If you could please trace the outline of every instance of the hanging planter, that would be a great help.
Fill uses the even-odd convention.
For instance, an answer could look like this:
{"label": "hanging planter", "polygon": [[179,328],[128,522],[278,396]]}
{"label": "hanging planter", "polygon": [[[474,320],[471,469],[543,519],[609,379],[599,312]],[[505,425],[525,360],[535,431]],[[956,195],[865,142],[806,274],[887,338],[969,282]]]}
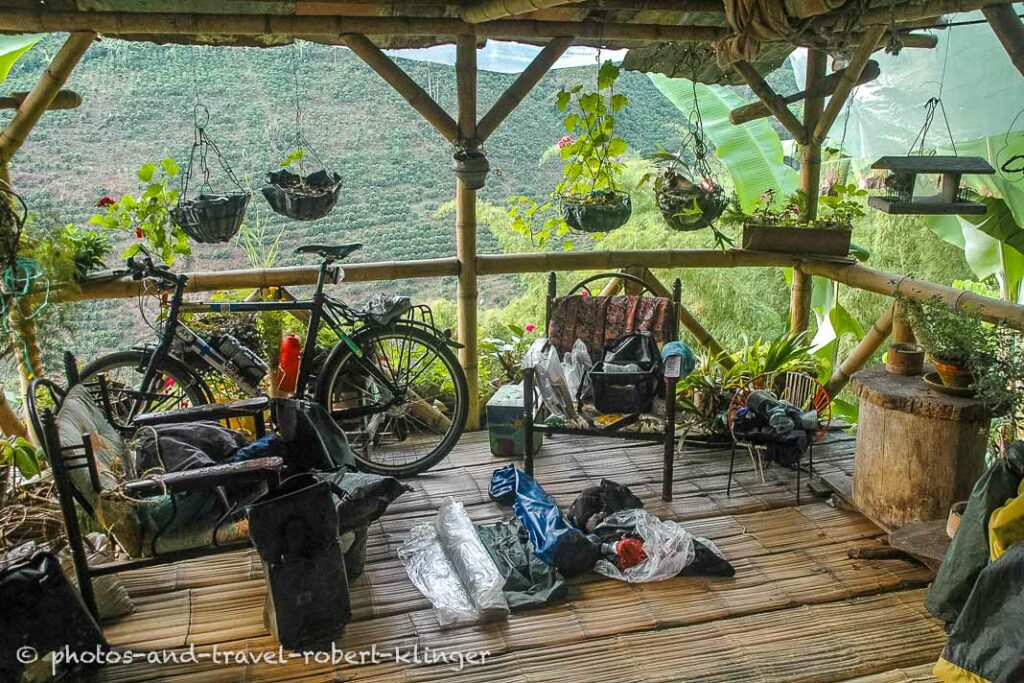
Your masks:
{"label": "hanging planter", "polygon": [[655,194],[661,214],[670,228],[677,231],[687,232],[712,227],[714,223],[723,213],[729,202],[722,188],[707,177],[698,185],[684,175],[669,170],[655,183]]}
{"label": "hanging planter", "polygon": [[570,195],[560,197],[560,208],[563,219],[574,230],[590,233],[600,233],[614,230],[624,225],[630,218],[632,211],[631,199],[628,194],[615,190],[597,190],[585,195]]}
{"label": "hanging planter", "polygon": [[466,190],[478,190],[484,187],[487,175],[490,169],[488,160],[483,150],[478,148],[460,148],[453,154],[452,168],[456,176]]}
{"label": "hanging planter", "polygon": [[[226,242],[236,235],[243,222],[251,194],[244,190],[224,157],[206,131],[209,118],[209,113],[205,106],[198,105],[194,113],[195,121],[195,138],[190,155],[188,166],[184,173],[177,206],[169,212],[173,221],[195,241],[206,244]],[[236,190],[225,192],[214,192],[209,183],[210,169],[207,163],[208,153],[213,152],[225,173],[235,186]],[[195,171],[197,155],[199,171],[203,174],[197,196],[189,198],[189,185]]]}
{"label": "hanging planter", "polygon": [[337,203],[342,183],[340,174],[324,169],[306,176],[301,176],[286,170],[271,172],[266,175],[266,183],[262,189],[262,193],[273,210],[279,214],[295,220],[304,221],[315,220],[328,215]]}

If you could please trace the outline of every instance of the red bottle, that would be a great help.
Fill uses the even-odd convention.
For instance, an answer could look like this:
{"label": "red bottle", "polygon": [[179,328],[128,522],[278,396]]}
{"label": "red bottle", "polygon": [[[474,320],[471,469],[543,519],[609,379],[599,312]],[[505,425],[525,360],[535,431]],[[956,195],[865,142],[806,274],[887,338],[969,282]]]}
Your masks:
{"label": "red bottle", "polygon": [[301,349],[301,340],[296,334],[288,334],[282,339],[279,362],[279,383],[278,388],[282,394],[290,394],[295,391],[297,382]]}

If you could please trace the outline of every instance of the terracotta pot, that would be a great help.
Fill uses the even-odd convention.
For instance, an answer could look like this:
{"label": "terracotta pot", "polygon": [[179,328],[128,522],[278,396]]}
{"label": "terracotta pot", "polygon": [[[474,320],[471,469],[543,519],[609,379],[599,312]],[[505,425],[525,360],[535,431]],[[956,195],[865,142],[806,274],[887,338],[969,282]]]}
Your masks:
{"label": "terracotta pot", "polygon": [[969,369],[963,363],[946,361],[933,356],[932,359],[936,369],[943,383],[947,386],[962,388],[970,387],[974,380],[973,375]]}
{"label": "terracotta pot", "polygon": [[920,345],[904,343],[894,343],[889,346],[887,353],[886,365],[887,371],[893,374],[908,376],[920,375],[923,371],[924,357],[924,349]]}
{"label": "terracotta pot", "polygon": [[951,539],[954,537],[960,525],[962,515],[967,506],[967,501],[962,501],[953,504],[950,508],[949,514],[947,520],[946,530],[947,536]]}

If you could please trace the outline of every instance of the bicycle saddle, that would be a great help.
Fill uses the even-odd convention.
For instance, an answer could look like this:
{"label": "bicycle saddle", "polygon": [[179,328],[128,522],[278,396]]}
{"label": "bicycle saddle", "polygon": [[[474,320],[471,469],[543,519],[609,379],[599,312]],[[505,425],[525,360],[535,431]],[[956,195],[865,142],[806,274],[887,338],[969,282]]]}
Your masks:
{"label": "bicycle saddle", "polygon": [[362,247],[362,243],[349,243],[351,244],[331,245],[310,244],[297,247],[293,252],[297,254],[317,254],[323,258],[338,260],[345,258]]}

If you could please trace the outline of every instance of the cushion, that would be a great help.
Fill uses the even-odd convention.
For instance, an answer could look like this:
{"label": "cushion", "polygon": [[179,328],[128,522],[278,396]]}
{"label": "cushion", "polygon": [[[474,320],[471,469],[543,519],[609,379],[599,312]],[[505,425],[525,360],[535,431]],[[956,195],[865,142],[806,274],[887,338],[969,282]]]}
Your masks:
{"label": "cushion", "polygon": [[601,360],[608,343],[632,332],[650,332],[660,345],[670,340],[673,327],[671,318],[672,304],[670,299],[663,297],[625,295],[607,296],[583,296],[576,295],[554,299],[547,332],[549,341],[563,354],[571,348],[576,339],[582,340],[595,363]]}

